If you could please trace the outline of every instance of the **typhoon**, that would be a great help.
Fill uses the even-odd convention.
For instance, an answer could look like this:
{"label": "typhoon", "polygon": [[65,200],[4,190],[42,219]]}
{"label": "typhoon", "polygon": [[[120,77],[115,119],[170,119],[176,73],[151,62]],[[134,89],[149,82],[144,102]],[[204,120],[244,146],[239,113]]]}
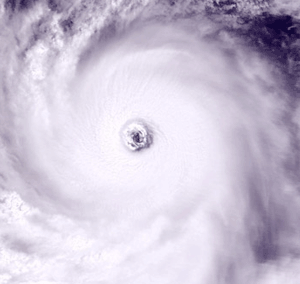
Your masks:
{"label": "typhoon", "polygon": [[296,50],[299,43],[300,25],[290,16],[276,16],[264,13],[258,14],[257,6],[248,7],[253,19],[246,18],[239,2],[204,1],[197,4],[176,2],[165,3],[74,1],[51,1],[6,1],[1,6],[2,20],[0,118],[0,190],[0,283],[11,284],[120,284],[201,284],[300,283],[300,270],[299,129],[299,87]]}

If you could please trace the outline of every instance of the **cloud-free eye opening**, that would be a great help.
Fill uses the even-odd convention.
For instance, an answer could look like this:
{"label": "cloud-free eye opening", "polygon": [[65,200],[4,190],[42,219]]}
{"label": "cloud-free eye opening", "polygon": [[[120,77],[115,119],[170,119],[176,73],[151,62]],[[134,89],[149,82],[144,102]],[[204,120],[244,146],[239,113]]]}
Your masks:
{"label": "cloud-free eye opening", "polygon": [[153,142],[153,134],[149,127],[145,122],[138,120],[134,120],[127,122],[123,127],[121,133],[121,138],[122,142],[129,150],[134,151],[139,151],[146,148],[149,148]]}

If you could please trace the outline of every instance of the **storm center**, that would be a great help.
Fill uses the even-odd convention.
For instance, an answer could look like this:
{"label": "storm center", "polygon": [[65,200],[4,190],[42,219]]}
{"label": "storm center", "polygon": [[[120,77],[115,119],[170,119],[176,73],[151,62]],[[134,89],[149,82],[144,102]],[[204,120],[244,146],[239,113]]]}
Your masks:
{"label": "storm center", "polygon": [[122,142],[129,150],[134,151],[138,151],[147,148],[149,148],[153,142],[153,136],[149,128],[146,123],[139,121],[132,121],[130,122],[125,124],[122,130],[121,137]]}

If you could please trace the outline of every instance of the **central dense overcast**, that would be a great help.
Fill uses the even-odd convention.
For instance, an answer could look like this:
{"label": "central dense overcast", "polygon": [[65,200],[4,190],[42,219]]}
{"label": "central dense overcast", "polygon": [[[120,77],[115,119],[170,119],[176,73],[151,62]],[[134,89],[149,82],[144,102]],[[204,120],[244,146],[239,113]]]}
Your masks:
{"label": "central dense overcast", "polygon": [[200,284],[299,283],[299,219],[300,215],[299,192],[299,132],[300,120],[299,93],[300,31],[298,7],[291,1],[157,1],[16,1],[1,2],[0,66],[0,284]]}

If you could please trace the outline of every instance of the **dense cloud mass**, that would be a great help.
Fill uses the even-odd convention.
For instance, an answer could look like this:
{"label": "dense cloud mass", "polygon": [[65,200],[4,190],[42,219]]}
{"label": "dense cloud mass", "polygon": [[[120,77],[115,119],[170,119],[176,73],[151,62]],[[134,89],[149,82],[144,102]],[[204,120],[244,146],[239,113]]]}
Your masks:
{"label": "dense cloud mass", "polygon": [[7,284],[128,284],[186,284],[299,283],[300,260],[299,140],[300,114],[299,100],[300,24],[298,7],[288,1],[69,1],[37,1],[7,0],[0,4],[1,21],[0,46],[0,225],[0,283]]}

